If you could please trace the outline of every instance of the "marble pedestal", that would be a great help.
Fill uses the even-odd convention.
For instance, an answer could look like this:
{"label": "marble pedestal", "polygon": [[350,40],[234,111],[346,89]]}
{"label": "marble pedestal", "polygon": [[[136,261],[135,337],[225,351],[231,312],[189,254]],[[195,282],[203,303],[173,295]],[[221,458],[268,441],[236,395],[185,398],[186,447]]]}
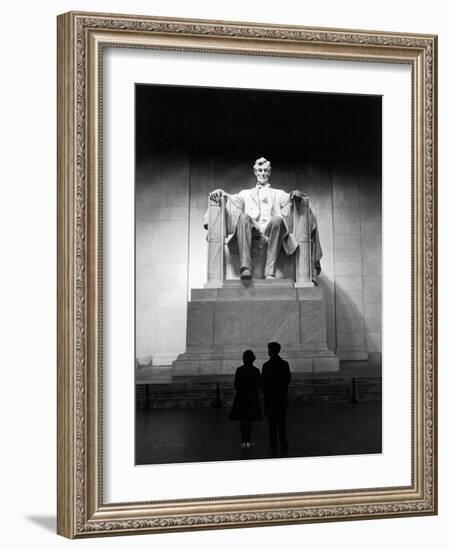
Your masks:
{"label": "marble pedestal", "polygon": [[188,304],[187,319],[187,350],[173,362],[173,376],[224,374],[233,374],[238,366],[242,364],[242,352],[247,349],[253,350],[256,356],[255,364],[260,367],[267,359],[267,342],[276,341],[282,345],[281,356],[288,361],[292,372],[327,372],[339,370],[339,359],[327,348],[325,310],[322,289],[318,287],[295,288],[292,281],[287,279],[271,280],[252,280],[247,285],[238,280],[225,282],[222,288],[192,289],[191,300]]}

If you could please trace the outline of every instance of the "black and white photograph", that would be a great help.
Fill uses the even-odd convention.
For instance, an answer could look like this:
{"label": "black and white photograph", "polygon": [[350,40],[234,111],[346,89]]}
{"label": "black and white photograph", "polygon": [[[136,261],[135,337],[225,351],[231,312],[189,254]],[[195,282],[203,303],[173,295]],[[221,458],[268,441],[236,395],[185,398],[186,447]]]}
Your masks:
{"label": "black and white photograph", "polygon": [[136,465],[369,454],[382,453],[382,96],[367,95],[135,84],[135,459]]}

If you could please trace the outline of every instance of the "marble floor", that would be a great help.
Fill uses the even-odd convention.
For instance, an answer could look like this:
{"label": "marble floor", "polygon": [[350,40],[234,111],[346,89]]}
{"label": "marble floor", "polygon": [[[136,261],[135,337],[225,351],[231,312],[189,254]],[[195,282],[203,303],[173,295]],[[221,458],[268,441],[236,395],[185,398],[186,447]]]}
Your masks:
{"label": "marble floor", "polygon": [[[253,424],[253,439],[256,445],[253,449],[240,449],[239,423],[228,420],[229,408],[185,408],[181,409],[155,409],[136,411],[136,464],[151,464],[259,459],[281,457],[280,453],[272,455],[268,443],[268,429],[266,420]],[[382,453],[382,405],[380,401],[355,403],[308,403],[289,406],[287,416],[287,428],[289,447],[282,457],[302,457]]]}

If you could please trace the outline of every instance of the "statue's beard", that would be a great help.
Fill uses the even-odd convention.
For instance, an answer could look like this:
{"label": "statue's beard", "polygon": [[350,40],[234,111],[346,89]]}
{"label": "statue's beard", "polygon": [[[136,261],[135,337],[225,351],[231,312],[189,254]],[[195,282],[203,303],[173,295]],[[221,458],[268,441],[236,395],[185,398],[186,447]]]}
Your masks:
{"label": "statue's beard", "polygon": [[257,177],[257,181],[259,184],[264,185],[268,183],[269,179],[269,177]]}

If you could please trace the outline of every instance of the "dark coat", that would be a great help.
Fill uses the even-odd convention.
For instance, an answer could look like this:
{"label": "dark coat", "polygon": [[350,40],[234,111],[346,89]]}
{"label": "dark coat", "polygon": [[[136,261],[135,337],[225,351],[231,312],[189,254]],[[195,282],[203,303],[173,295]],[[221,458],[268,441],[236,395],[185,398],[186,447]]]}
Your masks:
{"label": "dark coat", "polygon": [[230,419],[245,422],[257,421],[262,419],[262,413],[259,399],[260,381],[260,372],[258,368],[254,366],[243,365],[237,368],[234,381],[236,392],[230,415]]}
{"label": "dark coat", "polygon": [[264,393],[264,411],[266,416],[276,415],[285,411],[287,406],[288,390],[288,386],[291,380],[291,375],[288,362],[277,356],[272,358],[264,364],[262,369],[261,386]]}

